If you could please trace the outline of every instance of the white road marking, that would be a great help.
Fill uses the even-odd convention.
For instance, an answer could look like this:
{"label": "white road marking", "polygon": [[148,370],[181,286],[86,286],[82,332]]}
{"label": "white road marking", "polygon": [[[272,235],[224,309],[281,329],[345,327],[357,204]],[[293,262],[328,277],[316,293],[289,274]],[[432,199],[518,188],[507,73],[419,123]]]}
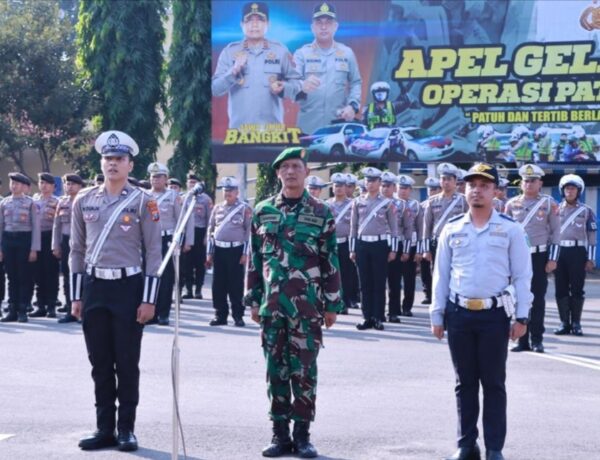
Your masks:
{"label": "white road marking", "polygon": [[592,359],[557,353],[556,354],[552,353],[544,352],[546,353],[529,353],[527,354],[543,358],[551,359],[557,361],[582,367],[598,371],[600,371],[600,361]]}
{"label": "white road marking", "polygon": [[0,432],[0,441],[3,441],[15,436],[15,434],[1,434]]}

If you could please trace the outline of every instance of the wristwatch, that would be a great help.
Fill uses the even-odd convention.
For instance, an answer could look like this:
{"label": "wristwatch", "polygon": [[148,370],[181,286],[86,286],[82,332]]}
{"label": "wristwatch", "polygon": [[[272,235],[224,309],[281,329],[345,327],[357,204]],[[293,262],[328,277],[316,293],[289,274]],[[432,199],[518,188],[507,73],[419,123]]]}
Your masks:
{"label": "wristwatch", "polygon": [[529,321],[529,319],[527,318],[516,318],[515,321],[523,325],[528,325]]}
{"label": "wristwatch", "polygon": [[356,114],[358,114],[359,110],[359,104],[355,101],[353,101],[348,104],[352,107]]}

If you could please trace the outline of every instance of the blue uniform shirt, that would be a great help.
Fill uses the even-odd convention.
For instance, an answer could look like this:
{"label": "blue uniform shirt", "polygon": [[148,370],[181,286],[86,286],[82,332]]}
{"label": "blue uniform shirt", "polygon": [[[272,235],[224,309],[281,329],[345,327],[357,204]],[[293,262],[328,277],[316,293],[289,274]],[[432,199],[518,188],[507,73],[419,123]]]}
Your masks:
{"label": "blue uniform shirt", "polygon": [[431,324],[435,326],[442,326],[447,300],[452,292],[468,298],[490,298],[499,295],[511,283],[516,291],[516,318],[528,317],[533,297],[530,290],[532,271],[530,252],[525,233],[521,225],[493,210],[490,219],[484,227],[477,229],[472,225],[470,213],[455,217],[446,224],[439,238],[433,276],[433,300],[430,309]]}

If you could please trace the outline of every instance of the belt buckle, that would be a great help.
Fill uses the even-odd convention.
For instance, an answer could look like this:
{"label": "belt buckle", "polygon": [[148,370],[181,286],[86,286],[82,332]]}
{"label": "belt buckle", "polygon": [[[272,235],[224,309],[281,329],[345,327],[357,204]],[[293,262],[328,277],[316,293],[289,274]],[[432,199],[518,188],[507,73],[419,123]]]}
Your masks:
{"label": "belt buckle", "polygon": [[466,306],[468,310],[479,311],[484,309],[485,305],[485,300],[483,299],[467,299],[465,303]]}

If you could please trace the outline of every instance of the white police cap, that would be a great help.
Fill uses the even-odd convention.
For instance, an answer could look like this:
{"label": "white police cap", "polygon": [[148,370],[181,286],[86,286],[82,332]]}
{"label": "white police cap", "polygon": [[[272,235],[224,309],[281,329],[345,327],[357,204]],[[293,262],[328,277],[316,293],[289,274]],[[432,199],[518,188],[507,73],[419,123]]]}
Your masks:
{"label": "white police cap", "polygon": [[373,167],[366,167],[361,170],[362,175],[367,179],[380,179],[382,175],[382,171],[377,168]]}
{"label": "white police cap", "polygon": [[458,178],[460,173],[458,172],[461,170],[454,165],[450,163],[440,163],[437,168],[438,175],[440,176],[447,175],[451,175],[457,178]]}
{"label": "white police cap", "polygon": [[499,188],[506,188],[509,184],[509,180],[505,178],[500,178],[499,181]]}
{"label": "white police cap", "polygon": [[545,175],[544,171],[538,166],[534,164],[525,164],[519,168],[518,172],[520,176],[524,179],[533,178],[540,178]]}
{"label": "white police cap", "polygon": [[313,175],[306,177],[306,183],[305,181],[306,186],[316,188],[322,188],[326,186],[325,182],[319,177],[314,175]]}
{"label": "white police cap", "polygon": [[234,189],[239,187],[239,181],[234,177],[230,176],[226,176],[222,178],[221,178],[218,184],[218,186],[226,190],[229,189]]}
{"label": "white police cap", "polygon": [[397,179],[400,186],[401,187],[412,187],[415,183],[414,178],[413,180],[410,176],[401,174],[402,175],[398,175]]}
{"label": "white police cap", "polygon": [[139,148],[136,142],[127,134],[120,131],[112,130],[101,133],[95,141],[95,150],[103,156],[119,156],[128,155],[136,156],[139,152]]}
{"label": "white police cap", "polygon": [[332,183],[337,184],[345,185],[347,182],[347,175],[342,173],[333,173],[330,178]]}
{"label": "white police cap", "polygon": [[348,173],[346,175],[346,184],[349,185],[356,185],[358,181],[358,178],[354,174]]}
{"label": "white police cap", "polygon": [[388,171],[386,171],[381,174],[381,178],[382,182],[395,184],[397,183],[397,179],[395,175],[392,173]]}
{"label": "white police cap", "polygon": [[464,178],[467,173],[468,175],[468,171],[459,168],[458,170],[457,181],[460,182],[464,182]]}
{"label": "white police cap", "polygon": [[361,190],[365,190],[366,188],[366,184],[365,179],[359,179],[361,180],[357,180],[356,184]]}
{"label": "white police cap", "polygon": [[429,188],[440,188],[440,183],[439,179],[432,177],[428,177],[424,182],[425,186]]}
{"label": "white police cap", "polygon": [[159,162],[154,162],[149,165],[147,169],[148,172],[151,177],[157,175],[168,175],[169,173],[167,166]]}

